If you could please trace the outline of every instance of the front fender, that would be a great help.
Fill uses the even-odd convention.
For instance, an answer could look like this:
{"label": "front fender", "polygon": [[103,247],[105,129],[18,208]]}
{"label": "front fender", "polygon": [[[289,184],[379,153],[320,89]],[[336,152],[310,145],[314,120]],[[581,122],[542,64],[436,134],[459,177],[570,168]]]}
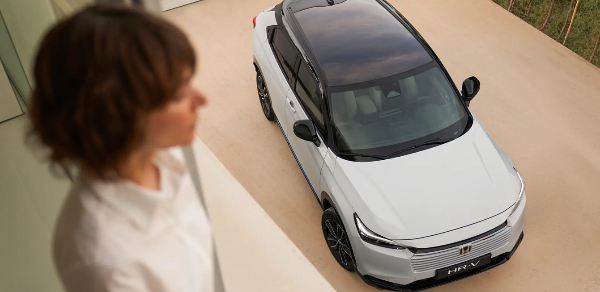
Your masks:
{"label": "front fender", "polygon": [[333,177],[333,175],[327,166],[324,166],[321,173],[321,182],[320,184],[321,188],[320,197],[321,205],[324,210],[331,206],[335,209],[348,233],[353,236],[359,236],[354,222],[354,209]]}

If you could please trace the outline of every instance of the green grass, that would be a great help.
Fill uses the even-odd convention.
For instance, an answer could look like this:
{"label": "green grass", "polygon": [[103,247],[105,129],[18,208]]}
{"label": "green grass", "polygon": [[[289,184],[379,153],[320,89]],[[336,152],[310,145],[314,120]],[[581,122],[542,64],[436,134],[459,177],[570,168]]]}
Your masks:
{"label": "green grass", "polygon": [[[600,0],[580,0],[579,6],[565,45],[567,47],[587,60],[592,52],[598,35],[600,32]],[[568,29],[573,11],[576,1],[566,0],[555,0],[551,15],[548,23],[542,32],[550,37],[558,41],[562,44]],[[522,19],[538,29],[540,29],[546,18],[550,5],[551,0],[514,0],[513,7],[511,13]],[[492,0],[507,10],[510,0]],[[600,48],[591,62],[600,68]],[[562,34],[559,39],[560,33],[567,18],[567,23]],[[570,9],[571,2],[573,4]]]}

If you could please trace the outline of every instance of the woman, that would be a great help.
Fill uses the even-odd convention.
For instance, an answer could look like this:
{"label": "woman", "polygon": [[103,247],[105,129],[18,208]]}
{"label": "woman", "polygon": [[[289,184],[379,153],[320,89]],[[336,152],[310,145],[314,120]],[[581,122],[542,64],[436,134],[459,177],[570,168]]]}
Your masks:
{"label": "woman", "polygon": [[81,172],[70,191],[55,229],[53,254],[58,274],[67,291],[213,291],[213,272],[211,231],[186,168],[180,146],[189,145],[193,140],[198,108],[206,103],[205,97],[190,84],[196,61],[194,50],[183,32],[161,18],[137,10],[112,6],[92,6],[61,22],[50,30],[42,41],[35,63],[35,84],[30,115],[32,123],[31,135],[49,149],[49,158],[53,164],[75,164]]}

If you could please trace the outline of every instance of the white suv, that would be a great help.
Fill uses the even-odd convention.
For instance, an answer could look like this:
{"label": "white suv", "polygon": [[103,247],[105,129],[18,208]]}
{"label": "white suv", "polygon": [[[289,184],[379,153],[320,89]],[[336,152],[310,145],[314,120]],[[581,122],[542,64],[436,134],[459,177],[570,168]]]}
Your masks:
{"label": "white suv", "polygon": [[384,0],[285,0],[281,4],[261,12],[254,20],[252,43],[260,103],[267,120],[277,121],[303,173],[323,210],[322,227],[326,243],[341,267],[356,272],[371,286],[399,291],[418,290],[454,281],[486,270],[507,262],[522,241],[526,200],[523,180],[504,151],[489,135],[467,106],[479,90],[479,81],[474,77],[466,78],[460,94],[443,65],[425,41],[403,16]]}

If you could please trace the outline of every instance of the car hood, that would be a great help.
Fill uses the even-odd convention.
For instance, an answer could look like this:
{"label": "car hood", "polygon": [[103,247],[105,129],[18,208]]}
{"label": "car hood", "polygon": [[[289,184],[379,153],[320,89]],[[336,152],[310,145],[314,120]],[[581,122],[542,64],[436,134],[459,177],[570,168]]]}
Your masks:
{"label": "car hood", "polygon": [[475,120],[470,130],[460,137],[447,143],[425,150],[396,158],[371,162],[354,162],[337,158],[334,175],[345,195],[365,225],[374,232],[391,239],[409,240],[431,236],[474,224],[496,216],[509,216],[506,210],[514,204],[518,197],[520,183],[511,161],[480,124]]}

